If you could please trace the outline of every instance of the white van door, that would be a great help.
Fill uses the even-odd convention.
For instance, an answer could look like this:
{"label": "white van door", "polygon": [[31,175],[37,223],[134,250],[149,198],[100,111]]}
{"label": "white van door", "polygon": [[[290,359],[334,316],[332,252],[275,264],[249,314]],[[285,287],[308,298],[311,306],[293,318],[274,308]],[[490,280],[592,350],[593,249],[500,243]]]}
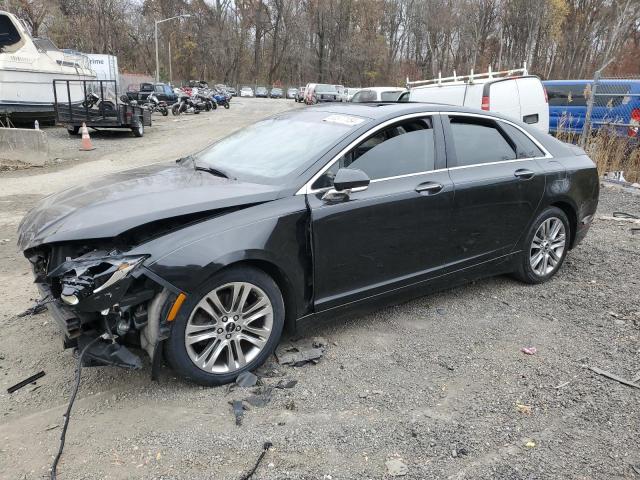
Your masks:
{"label": "white van door", "polygon": [[432,85],[412,88],[410,91],[409,100],[414,102],[435,103],[440,103],[461,106],[464,104],[466,85],[462,84],[460,85],[441,85],[443,86]]}
{"label": "white van door", "polygon": [[546,133],[549,131],[549,109],[542,83],[538,77],[525,77],[516,79],[516,83],[519,91],[521,106],[521,116],[520,120],[537,128]]}
{"label": "white van door", "polygon": [[487,85],[489,92],[489,111],[500,113],[515,120],[521,121],[521,110],[519,92],[516,83],[513,79],[495,81]]}

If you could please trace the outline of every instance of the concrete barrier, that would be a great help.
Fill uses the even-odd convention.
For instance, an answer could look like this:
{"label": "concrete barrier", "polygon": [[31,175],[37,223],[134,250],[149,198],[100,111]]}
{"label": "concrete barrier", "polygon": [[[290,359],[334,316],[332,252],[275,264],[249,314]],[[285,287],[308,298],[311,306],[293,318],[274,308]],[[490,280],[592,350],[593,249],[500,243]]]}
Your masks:
{"label": "concrete barrier", "polygon": [[13,128],[0,128],[0,161],[18,162],[34,166],[43,166],[49,158],[49,145],[47,136],[45,132],[40,130]]}

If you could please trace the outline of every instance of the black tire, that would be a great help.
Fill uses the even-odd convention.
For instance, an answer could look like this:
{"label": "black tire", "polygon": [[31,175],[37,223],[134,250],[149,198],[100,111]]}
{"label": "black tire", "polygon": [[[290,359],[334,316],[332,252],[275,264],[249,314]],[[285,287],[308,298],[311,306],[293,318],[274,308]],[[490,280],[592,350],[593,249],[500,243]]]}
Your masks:
{"label": "black tire", "polygon": [[79,133],[80,127],[78,126],[71,126],[66,128],[69,135],[78,135]]}
{"label": "black tire", "polygon": [[163,116],[167,117],[169,113],[167,108],[163,108],[161,112]]}
{"label": "black tire", "polygon": [[[253,370],[262,365],[273,352],[280,340],[284,325],[285,311],[284,303],[281,292],[274,280],[263,271],[247,266],[237,266],[222,271],[211,278],[197,291],[188,297],[175,320],[171,323],[171,333],[165,344],[165,356],[170,366],[181,376],[198,384],[206,386],[214,386],[221,385],[234,381],[241,372]],[[211,291],[230,282],[248,282],[260,288],[266,295],[271,303],[273,311],[273,323],[270,336],[263,348],[255,358],[247,363],[244,367],[228,373],[212,373],[204,371],[194,364],[190,357],[185,344],[185,331],[192,312],[203,298]]]}
{"label": "black tire", "polygon": [[228,101],[223,104],[225,109],[229,109],[230,107],[230,105]]}
{"label": "black tire", "polygon": [[138,125],[136,126],[131,128],[132,131],[134,136],[139,138],[144,136],[144,126],[142,122],[142,120],[140,120]]}
{"label": "black tire", "polygon": [[[539,284],[545,282],[555,275],[561,267],[566,257],[569,248],[571,236],[570,223],[565,213],[560,209],[556,207],[549,207],[542,211],[531,225],[524,239],[523,250],[518,261],[517,269],[513,275],[522,282],[530,284]],[[564,247],[557,263],[546,273],[542,274],[535,271],[531,264],[533,253],[538,248],[534,249],[532,245],[534,237],[543,223],[551,219],[556,219],[560,220],[564,228]]]}
{"label": "black tire", "polygon": [[181,112],[180,111],[180,105],[181,104],[177,103],[173,105],[171,109],[173,115],[175,116],[179,116]]}

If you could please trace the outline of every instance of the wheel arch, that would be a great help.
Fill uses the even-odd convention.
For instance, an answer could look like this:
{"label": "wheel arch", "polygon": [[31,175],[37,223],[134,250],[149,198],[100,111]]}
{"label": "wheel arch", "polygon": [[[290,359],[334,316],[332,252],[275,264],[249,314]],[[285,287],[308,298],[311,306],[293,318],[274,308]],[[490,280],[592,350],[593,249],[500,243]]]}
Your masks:
{"label": "wheel arch", "polygon": [[558,208],[564,212],[567,217],[569,221],[570,227],[570,234],[569,249],[573,248],[574,243],[577,229],[577,213],[576,209],[574,205],[568,201],[564,200],[559,200],[550,204],[549,206]]}
{"label": "wheel arch", "polygon": [[282,294],[285,307],[285,328],[291,331],[295,330],[296,321],[298,316],[296,297],[293,285],[287,273],[279,266],[275,263],[269,260],[260,258],[251,258],[247,259],[237,260],[227,264],[223,267],[215,272],[217,274],[225,270],[240,266],[248,266],[260,270],[271,277],[276,283]]}

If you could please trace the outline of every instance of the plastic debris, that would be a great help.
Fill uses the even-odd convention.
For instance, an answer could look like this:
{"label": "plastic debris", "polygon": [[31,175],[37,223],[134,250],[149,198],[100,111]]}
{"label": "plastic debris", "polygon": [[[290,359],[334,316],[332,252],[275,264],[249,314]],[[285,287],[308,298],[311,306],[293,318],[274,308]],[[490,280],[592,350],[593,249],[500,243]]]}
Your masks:
{"label": "plastic debris", "polygon": [[290,389],[294,387],[298,382],[297,380],[280,380],[275,386],[275,388],[282,389]]}
{"label": "plastic debris", "polygon": [[535,441],[531,440],[530,440],[526,442],[525,445],[528,448],[532,448],[536,447],[536,445]]}
{"label": "plastic debris", "polygon": [[11,394],[20,389],[31,383],[33,383],[40,378],[46,375],[44,371],[41,371],[37,373],[18,383],[12,386],[7,389],[7,393]]}
{"label": "plastic debris", "polygon": [[284,343],[280,345],[276,351],[276,357],[281,365],[301,366],[307,363],[317,363],[324,354],[327,341],[321,337],[315,337],[311,339],[302,339],[297,341]]}
{"label": "plastic debris", "polygon": [[385,463],[388,475],[393,477],[404,476],[408,474],[408,468],[406,464],[401,459],[397,458],[393,458],[386,461]]}
{"label": "plastic debris", "polygon": [[532,347],[534,346],[530,347],[523,347],[521,348],[521,352],[526,354],[529,355],[534,355],[538,352],[537,351],[536,347]]}
{"label": "plastic debris", "polygon": [[240,373],[236,379],[236,384],[241,387],[251,387],[255,386],[259,378],[254,374],[248,371],[244,372]]}
{"label": "plastic debris", "polygon": [[244,415],[244,407],[242,401],[236,400],[234,400],[232,404],[233,411],[235,418],[235,422],[237,426],[241,426],[242,422],[242,419]]}

